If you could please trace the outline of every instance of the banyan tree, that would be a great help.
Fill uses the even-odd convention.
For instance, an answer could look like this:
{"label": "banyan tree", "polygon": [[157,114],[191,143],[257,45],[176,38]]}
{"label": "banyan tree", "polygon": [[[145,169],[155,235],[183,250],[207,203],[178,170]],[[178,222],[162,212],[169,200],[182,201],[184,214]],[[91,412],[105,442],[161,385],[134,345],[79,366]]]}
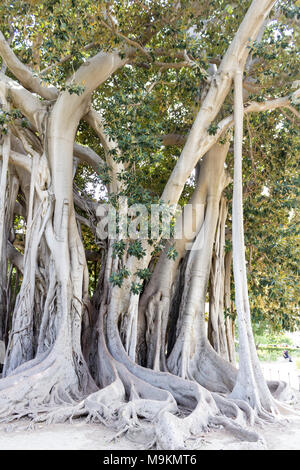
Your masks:
{"label": "banyan tree", "polygon": [[[119,433],[144,430],[146,445],[164,449],[180,449],[212,426],[224,426],[241,439],[256,441],[261,438],[252,425],[292,412],[286,402],[293,396],[285,383],[265,380],[260,366],[252,332],[247,280],[243,220],[243,152],[248,152],[249,144],[243,137],[243,123],[258,115],[276,116],[273,130],[280,129],[281,109],[290,120],[299,119],[294,35],[297,21],[293,3],[270,0],[245,1],[233,6],[220,1],[134,1],[92,2],[85,0],[10,1],[1,4],[0,58],[1,139],[0,154],[0,337],[7,349],[0,384],[0,417],[2,422],[28,417],[35,422],[60,422],[81,416],[111,426]],[[169,237],[162,231],[141,237],[143,207],[186,208],[190,210],[171,211]],[[105,236],[108,206],[114,210],[117,228]],[[236,366],[233,316],[227,312],[237,312],[239,358]],[[123,230],[119,220],[135,224],[135,234]],[[285,76],[276,61],[287,61],[285,53],[290,59]],[[269,49],[276,46],[279,52],[273,58]],[[226,191],[233,186],[232,205]],[[179,230],[183,223],[190,231]],[[97,194],[89,195],[91,185]]]}

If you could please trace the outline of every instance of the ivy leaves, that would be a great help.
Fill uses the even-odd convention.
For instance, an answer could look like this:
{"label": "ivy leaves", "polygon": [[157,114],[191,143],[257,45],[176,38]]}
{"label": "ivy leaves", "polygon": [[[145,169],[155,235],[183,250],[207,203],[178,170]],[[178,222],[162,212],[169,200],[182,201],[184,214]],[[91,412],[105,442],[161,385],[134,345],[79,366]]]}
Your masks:
{"label": "ivy leaves", "polygon": [[118,272],[113,272],[110,277],[109,280],[115,288],[116,287],[121,287],[123,283],[124,279],[126,279],[130,276],[130,272],[124,267],[121,267]]}
{"label": "ivy leaves", "polygon": [[[132,256],[140,260],[146,255],[145,251],[140,240],[136,240],[132,241],[127,245],[123,240],[119,240],[114,242],[112,246],[113,250],[113,258],[118,258],[122,263],[122,259],[126,254]],[[147,268],[136,270],[135,276],[139,278],[142,282],[139,283],[135,282],[131,282],[130,290],[133,294],[138,295],[142,292],[143,288],[143,282],[148,280],[151,276],[151,271]],[[113,286],[122,287],[124,279],[130,278],[131,274],[129,270],[123,266],[117,272],[113,272],[109,279]]]}

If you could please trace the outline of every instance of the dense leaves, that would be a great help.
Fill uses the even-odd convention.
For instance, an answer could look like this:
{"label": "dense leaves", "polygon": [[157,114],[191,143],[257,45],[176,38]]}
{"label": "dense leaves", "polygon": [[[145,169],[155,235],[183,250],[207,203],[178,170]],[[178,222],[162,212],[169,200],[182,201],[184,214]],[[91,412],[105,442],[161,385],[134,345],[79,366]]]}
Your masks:
{"label": "dense leaves", "polygon": [[[129,205],[139,203],[145,204],[147,208],[157,202],[180,153],[180,146],[162,146],[163,135],[172,134],[186,136],[217,68],[250,3],[246,1],[229,3],[223,0],[192,2],[187,0],[177,3],[168,0],[134,1],[47,0],[43,1],[4,0],[0,6],[0,26],[14,51],[20,59],[34,69],[36,75],[70,93],[81,94],[85,83],[73,83],[70,78],[79,65],[100,50],[117,49],[122,57],[132,49],[128,63],[93,94],[93,105],[104,117],[106,135],[118,144],[118,150],[110,150],[113,161],[123,164],[123,170],[117,175],[123,186],[119,194],[107,194],[106,187],[111,181],[111,170],[106,164],[96,173],[83,164],[78,166],[75,181],[78,192],[96,200],[108,200],[117,207],[118,196],[127,196]],[[297,265],[297,242],[299,235],[297,204],[299,200],[297,157],[300,148],[298,128],[299,120],[290,109],[248,115],[245,120],[244,155],[244,210],[250,296],[253,318],[257,323],[267,320],[276,328],[294,328],[299,320],[299,308],[294,300],[299,298],[299,269]],[[251,57],[247,64],[245,75],[245,101],[263,101],[291,94],[299,82],[299,2],[278,0],[263,36],[249,46]],[[83,121],[78,128],[77,141],[90,147],[102,157],[104,153],[95,132]],[[128,246],[121,240],[114,244],[114,256],[121,259],[125,249],[133,256],[140,259],[145,255],[140,241],[133,241]],[[217,118],[208,128],[209,135],[217,134],[219,121],[232,112],[232,94],[229,94]],[[0,123],[4,130],[8,121],[17,120],[26,128],[26,120],[16,109],[9,113],[1,112]],[[179,203],[184,206],[192,193],[195,185],[193,174],[186,184]],[[132,283],[132,293],[140,293],[144,282],[151,275],[147,269],[136,272],[142,283]],[[86,249],[95,250],[94,234],[84,226],[82,232]],[[130,273],[122,268],[111,276],[112,284],[120,286]],[[96,268],[90,264],[91,285],[95,282]],[[176,258],[177,252],[171,247],[168,254],[171,260]],[[232,174],[232,153],[227,160],[228,169]],[[296,113],[300,111],[299,103],[291,103]],[[230,185],[226,194],[230,202],[232,189]],[[231,229],[230,215],[226,226]]]}

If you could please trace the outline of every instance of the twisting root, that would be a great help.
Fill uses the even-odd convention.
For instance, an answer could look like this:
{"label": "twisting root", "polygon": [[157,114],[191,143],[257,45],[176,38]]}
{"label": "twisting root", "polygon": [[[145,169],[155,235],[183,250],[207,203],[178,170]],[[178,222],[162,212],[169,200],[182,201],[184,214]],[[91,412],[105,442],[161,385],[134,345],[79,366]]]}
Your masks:
{"label": "twisting root", "polygon": [[[196,441],[201,433],[220,425],[240,440],[255,442],[264,447],[264,441],[258,433],[248,427],[261,422],[254,411],[245,401],[229,399],[218,394],[209,392],[197,384],[166,373],[159,373],[141,368],[144,378],[139,378],[123,364],[110,357],[111,375],[107,380],[113,380],[102,388],[79,401],[74,396],[70,388],[63,390],[61,370],[50,354],[39,364],[35,364],[32,369],[24,369],[16,375],[1,380],[0,404],[6,402],[6,408],[1,409],[1,422],[10,422],[28,416],[31,420],[30,427],[41,422],[48,424],[70,421],[80,417],[85,417],[87,422],[99,422],[116,430],[115,438],[125,434],[130,439],[143,439],[143,448],[171,449],[184,449],[191,446],[191,439]],[[151,385],[150,381],[158,383],[158,378],[162,379],[161,387],[167,386],[168,390]],[[32,374],[36,367],[40,372]],[[3,387],[5,381],[8,388]],[[40,387],[43,381],[45,387]],[[52,386],[49,384],[52,377]]]}
{"label": "twisting root", "polygon": [[279,400],[289,404],[293,404],[296,400],[296,396],[292,389],[288,385],[286,382],[282,381],[268,381],[267,384],[273,396],[276,400]]}
{"label": "twisting root", "polygon": [[227,430],[235,437],[240,440],[252,442],[256,442],[260,444],[264,447],[266,446],[264,439],[256,432],[252,430],[249,430],[235,422],[235,421],[229,418],[221,416],[217,416],[212,419],[212,424],[221,425]]}
{"label": "twisting root", "polygon": [[[237,400],[229,400],[217,394],[213,394],[195,382],[183,379],[165,372],[159,372],[144,368],[131,361],[126,354],[122,345],[117,336],[112,336],[113,340],[109,340],[109,347],[113,354],[113,359],[120,377],[128,392],[128,381],[134,381],[136,394],[145,394],[149,389],[150,400],[147,401],[149,415],[146,416],[145,412],[141,415],[141,411],[138,407],[138,402],[135,398],[129,408],[133,422],[133,427],[137,427],[136,415],[140,415],[151,420],[154,425],[155,435],[154,443],[158,449],[185,449],[190,439],[196,439],[202,433],[217,425],[222,425],[235,435],[239,433],[239,438],[257,442],[262,440],[259,434],[246,428],[254,424],[254,413],[248,404],[241,403]],[[165,409],[157,404],[158,412],[156,416],[153,415],[153,409],[155,396],[154,389],[169,395],[173,408],[172,410]],[[131,412],[133,404],[136,413]],[[164,399],[163,395],[157,399]]]}
{"label": "twisting root", "polygon": [[[232,399],[215,392],[211,392],[194,381],[187,380],[165,372],[159,372],[139,366],[128,357],[118,336],[110,335],[109,350],[101,327],[98,331],[98,381],[100,388],[89,393],[87,386],[80,390],[71,351],[66,354],[59,337],[50,351],[44,353],[15,370],[14,374],[0,380],[0,422],[17,421],[24,417],[31,418],[30,427],[42,422],[49,424],[71,421],[84,416],[87,422],[98,422],[114,429],[116,433],[115,438],[125,434],[130,439],[138,437],[139,441],[143,441],[143,447],[172,450],[190,448],[192,439],[196,443],[202,433],[212,428],[222,426],[240,440],[245,440],[265,445],[260,435],[252,427],[272,417],[261,410],[254,410],[244,400]],[[269,387],[278,393],[285,390],[285,386],[277,383],[269,383]],[[61,359],[64,350],[64,360]]]}

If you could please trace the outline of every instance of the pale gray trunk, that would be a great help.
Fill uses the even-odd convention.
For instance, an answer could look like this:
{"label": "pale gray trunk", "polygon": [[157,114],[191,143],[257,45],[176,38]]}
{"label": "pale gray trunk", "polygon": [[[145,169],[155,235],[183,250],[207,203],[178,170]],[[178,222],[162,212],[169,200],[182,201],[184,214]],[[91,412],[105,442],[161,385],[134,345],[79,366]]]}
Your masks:
{"label": "pale gray trunk", "polygon": [[268,412],[274,412],[274,403],[272,397],[262,373],[257,354],[251,324],[251,319],[248,294],[246,265],[243,223],[242,158],[243,114],[243,99],[242,86],[243,72],[237,69],[235,77],[234,100],[235,131],[234,146],[234,179],[232,221],[233,265],[235,288],[235,301],[238,321],[239,341],[239,369],[236,383],[232,393],[232,397],[242,399],[248,402],[252,408],[256,408],[260,412],[264,409]]}
{"label": "pale gray trunk", "polygon": [[[202,384],[212,389],[220,387],[216,382],[222,383],[223,378],[220,377],[220,371],[224,366],[228,377],[225,381],[226,387],[230,387],[234,378],[234,372],[229,365],[225,366],[226,362],[219,358],[208,342],[205,321],[205,304],[215,236],[219,215],[219,207],[222,192],[229,180],[224,171],[224,163],[229,144],[216,146],[211,150],[209,175],[211,179],[207,180],[207,191],[205,213],[205,217],[194,243],[193,249],[190,254],[185,274],[185,283],[177,325],[176,341],[168,359],[169,370],[185,377],[193,377]],[[204,355],[210,359],[205,361],[200,359]]]}
{"label": "pale gray trunk", "polygon": [[232,257],[232,248],[225,253],[224,268],[225,268],[224,291],[224,299],[225,321],[226,336],[227,344],[227,348],[230,361],[234,366],[236,362],[235,343],[235,325],[233,309],[233,304],[231,300],[231,279]]}
{"label": "pale gray trunk", "polygon": [[209,308],[208,331],[208,338],[213,347],[220,356],[229,361],[229,354],[227,342],[225,318],[224,312],[225,280],[225,226],[227,214],[227,205],[225,197],[222,197],[220,203],[219,218],[217,226],[210,276],[209,291]]}

